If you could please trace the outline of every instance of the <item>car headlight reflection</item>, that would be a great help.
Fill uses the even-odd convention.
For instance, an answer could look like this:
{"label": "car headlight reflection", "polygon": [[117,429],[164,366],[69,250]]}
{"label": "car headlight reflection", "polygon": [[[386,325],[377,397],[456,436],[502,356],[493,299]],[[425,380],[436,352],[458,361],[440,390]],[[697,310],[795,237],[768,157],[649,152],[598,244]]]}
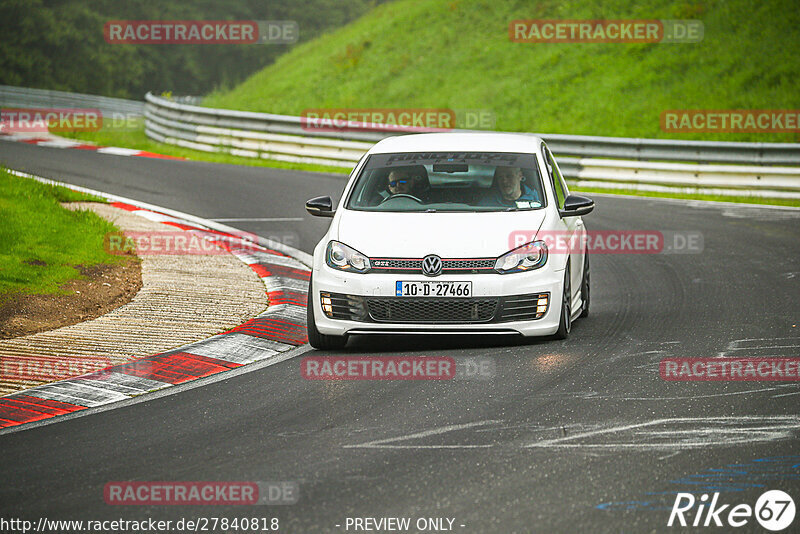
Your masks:
{"label": "car headlight reflection", "polygon": [[547,246],[544,241],[535,241],[521,246],[506,253],[498,258],[495,264],[495,270],[502,274],[506,274],[531,270],[542,267],[547,262],[548,252]]}
{"label": "car headlight reflection", "polygon": [[342,243],[335,241],[330,241],[327,248],[326,257],[326,262],[329,267],[343,271],[349,272],[364,273],[370,270],[370,261],[365,255]]}

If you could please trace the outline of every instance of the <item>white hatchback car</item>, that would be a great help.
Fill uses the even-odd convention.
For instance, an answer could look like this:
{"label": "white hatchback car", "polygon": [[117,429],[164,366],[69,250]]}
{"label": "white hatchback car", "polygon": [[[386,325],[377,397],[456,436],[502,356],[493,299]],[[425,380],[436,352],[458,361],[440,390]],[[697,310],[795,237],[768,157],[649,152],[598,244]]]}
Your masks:
{"label": "white hatchback car", "polygon": [[502,334],[567,337],[573,319],[589,313],[589,259],[582,246],[553,249],[551,237],[557,235],[569,238],[586,234],[581,217],[594,209],[593,200],[570,194],[555,160],[541,138],[526,134],[477,133],[435,133],[390,137],[374,145],[355,167],[335,211],[330,196],[308,200],[306,210],[314,216],[333,217],[329,230],[314,250],[312,276],[308,293],[307,320],[309,343],[317,349],[343,348],[350,334]]}

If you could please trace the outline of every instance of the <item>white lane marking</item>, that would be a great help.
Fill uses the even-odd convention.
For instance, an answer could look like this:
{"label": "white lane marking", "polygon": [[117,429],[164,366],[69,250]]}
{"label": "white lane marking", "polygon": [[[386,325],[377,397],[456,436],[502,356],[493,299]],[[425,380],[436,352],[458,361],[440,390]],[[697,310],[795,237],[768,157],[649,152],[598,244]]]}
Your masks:
{"label": "white lane marking", "polygon": [[301,217],[273,217],[271,218],[214,218],[209,220],[217,222],[269,222],[292,221],[301,221],[305,220]]}
{"label": "white lane marking", "polygon": [[788,396],[796,395],[800,394],[800,391],[796,392],[795,392],[777,395],[773,395],[772,399],[773,398],[776,398]]}
{"label": "white lane marking", "polygon": [[[184,225],[186,221],[165,214],[147,210],[140,210],[142,209],[129,212],[133,214],[155,222],[163,223],[167,222],[184,223]],[[207,227],[204,227],[199,229],[202,230]]]}
{"label": "white lane marking", "polygon": [[[796,211],[774,211],[770,213],[754,209],[749,209],[755,206],[749,206],[742,208],[736,208],[723,210],[721,216],[739,219],[752,219],[769,221],[782,220],[787,220],[800,218],[800,214]],[[794,210],[798,210],[795,206]],[[779,206],[772,206],[776,208]]]}
{"label": "white lane marking", "polygon": [[45,141],[41,141],[37,143],[38,146],[58,148],[69,148],[83,144],[75,141],[56,139],[58,140]]}
{"label": "white lane marking", "polygon": [[728,351],[747,350],[754,351],[770,349],[796,348],[800,348],[800,344],[793,345],[769,345],[754,347],[737,347],[728,349]]}
{"label": "white lane marking", "polygon": [[[620,400],[631,401],[653,401],[676,400],[688,400],[705,398],[709,398],[729,396],[772,391],[777,388],[771,387],[770,388],[766,388],[733,392],[728,392],[720,393],[689,396],[673,397],[650,397],[646,398],[638,397],[621,397]],[[610,396],[607,398],[614,398]]]}
{"label": "white lane marking", "polygon": [[[587,192],[586,195],[613,198],[618,198],[644,200],[672,203],[686,205],[690,207],[723,209],[726,208],[735,208],[731,211],[726,210],[723,215],[733,214],[730,216],[737,216],[746,217],[746,214],[740,216],[739,212],[743,208],[752,208],[791,211],[791,210],[800,211],[799,207],[763,204],[700,200],[696,199],[683,199],[664,197],[654,197],[608,193]],[[580,195],[580,190],[576,188],[576,192]]]}
{"label": "white lane marking", "polygon": [[[561,438],[551,439],[525,445],[524,448],[574,448],[639,450],[700,448],[721,445],[727,446],[755,442],[772,441],[791,437],[795,431],[800,430],[800,416],[740,416],[734,417],[668,418],[639,423],[601,428]],[[589,439],[604,435],[611,436],[627,431],[635,431],[636,437],[628,442],[606,443],[574,443],[575,440]],[[702,428],[695,428],[660,431],[646,429],[655,425],[676,424],[682,423],[706,425]],[[666,435],[674,436],[676,440],[653,443],[643,443],[643,436],[662,437]],[[773,425],[750,427],[743,426],[751,422],[765,423],[774,422]],[[742,425],[739,429],[730,425]],[[635,430],[644,429],[641,433]]]}
{"label": "white lane marking", "polygon": [[[587,400],[607,399],[631,401],[653,401],[676,400],[689,400],[737,395],[744,395],[753,393],[768,392],[779,390],[782,388],[790,388],[796,385],[792,383],[788,383],[755,389],[699,395],[664,397],[623,397],[612,395],[606,395],[591,391],[534,395],[534,397],[545,398],[551,398],[555,395],[572,398]],[[783,395],[773,395],[774,398]],[[647,366],[639,366],[643,369]],[[788,395],[793,395],[793,392]]]}
{"label": "white lane marking", "polygon": [[[600,399],[615,399],[629,401],[653,401],[676,400],[691,400],[695,399],[708,398],[755,393],[772,391],[776,390],[780,386],[757,389],[710,394],[686,396],[666,397],[620,397],[612,395],[601,395],[595,392],[571,394],[563,394],[569,396],[574,396],[577,398],[593,400]],[[552,397],[552,395],[538,395],[541,397]]]}
{"label": "white lane marking", "polygon": [[98,153],[110,154],[114,155],[127,156],[132,156],[137,154],[141,152],[141,150],[116,147],[102,147],[97,150]]}
{"label": "white lane marking", "polygon": [[[561,437],[541,440],[526,444],[506,443],[516,448],[529,449],[533,448],[607,451],[620,450],[635,450],[642,451],[665,450],[671,452],[658,459],[669,458],[686,449],[705,448],[715,446],[726,446],[794,438],[800,431],[800,416],[731,416],[727,417],[690,417],[658,419],[640,423],[607,426],[597,425],[594,429]],[[461,444],[401,444],[410,440],[421,440],[451,432],[504,423],[504,421],[488,420],[464,424],[443,426],[420,432],[353,445],[346,445],[342,448],[411,449],[471,449],[497,447],[503,444],[471,444],[472,437],[486,430],[476,430],[465,436]]]}
{"label": "white lane marking", "polygon": [[518,430],[520,429],[529,430],[533,432],[539,432],[558,431],[565,430],[566,425],[561,425],[550,427],[542,427],[536,424],[526,423],[521,424],[514,424],[484,429],[475,430],[476,433],[489,432],[495,432],[503,430]]}
{"label": "white lane marking", "polygon": [[[730,351],[748,350],[752,351],[782,349],[796,348],[800,347],[800,338],[794,337],[784,337],[782,338],[747,338],[730,340],[724,350],[718,352],[718,357],[725,357]],[[758,343],[767,341],[769,345]]]}
{"label": "white lane marking", "polygon": [[500,423],[504,421],[496,420],[487,420],[478,422],[456,425],[449,425],[403,436],[377,440],[355,445],[347,445],[343,448],[378,448],[401,449],[438,449],[461,448],[485,448],[492,447],[492,444],[482,445],[390,445],[389,443],[414,439],[418,439],[464,429]]}
{"label": "white lane marking", "polygon": [[800,341],[800,338],[794,337],[784,337],[780,338],[746,338],[734,340],[731,341],[736,343],[748,341],[777,341],[786,340],[796,342]]}
{"label": "white lane marking", "polygon": [[[800,338],[792,337],[775,337],[777,338],[765,339],[738,339],[734,342],[737,345],[733,346],[728,345],[728,350],[768,349],[788,349],[796,347],[800,347]],[[768,341],[773,343],[770,345],[765,345],[757,344],[750,346],[740,346],[740,343],[745,341]]]}

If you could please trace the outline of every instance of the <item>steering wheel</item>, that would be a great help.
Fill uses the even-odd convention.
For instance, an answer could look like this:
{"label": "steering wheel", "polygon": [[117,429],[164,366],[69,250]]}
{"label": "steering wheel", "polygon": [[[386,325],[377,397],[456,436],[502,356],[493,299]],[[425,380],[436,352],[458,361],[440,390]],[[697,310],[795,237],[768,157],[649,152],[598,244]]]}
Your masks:
{"label": "steering wheel", "polygon": [[382,200],[380,204],[382,204],[389,200],[401,197],[408,198],[409,198],[421,204],[425,203],[420,199],[412,195],[408,194],[397,193]]}

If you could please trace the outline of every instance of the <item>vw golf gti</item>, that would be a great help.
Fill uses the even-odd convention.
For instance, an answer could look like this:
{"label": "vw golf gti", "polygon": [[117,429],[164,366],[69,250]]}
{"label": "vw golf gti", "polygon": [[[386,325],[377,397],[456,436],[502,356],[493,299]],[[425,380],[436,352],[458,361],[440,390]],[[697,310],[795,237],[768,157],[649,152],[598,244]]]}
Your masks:
{"label": "vw golf gti", "polygon": [[315,249],[307,310],[309,344],[318,349],[343,348],[349,335],[390,334],[498,334],[568,337],[573,319],[589,313],[589,266],[585,246],[553,247],[555,235],[560,242],[581,243],[586,230],[581,216],[593,211],[593,200],[570,193],[554,158],[541,137],[525,134],[474,133],[434,133],[390,137],[374,145],[356,165],[336,209],[330,197],[309,199],[305,209],[314,216],[333,217],[329,229]]}

